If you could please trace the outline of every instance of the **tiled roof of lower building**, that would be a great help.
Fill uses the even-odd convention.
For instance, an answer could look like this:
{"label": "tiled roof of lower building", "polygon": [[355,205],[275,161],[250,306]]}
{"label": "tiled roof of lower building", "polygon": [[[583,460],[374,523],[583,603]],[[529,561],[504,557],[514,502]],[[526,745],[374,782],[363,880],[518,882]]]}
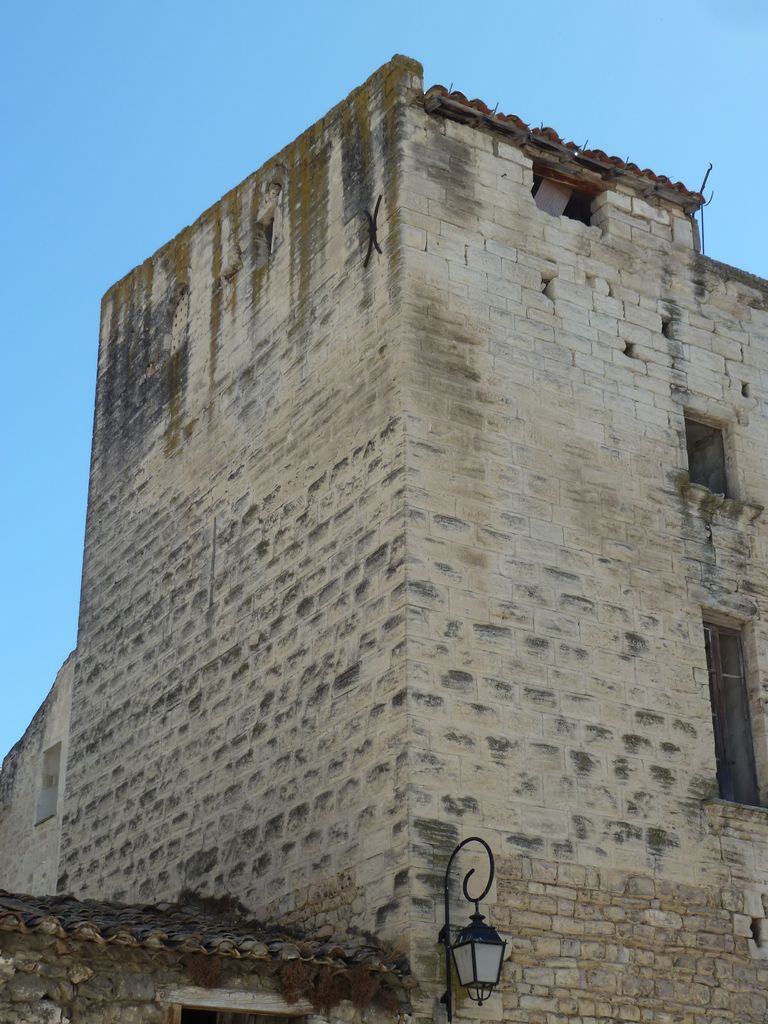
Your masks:
{"label": "tiled roof of lower building", "polygon": [[128,905],[109,901],[80,900],[64,895],[37,897],[0,891],[0,931],[40,934],[106,944],[269,961],[300,960],[343,967],[361,966],[374,972],[396,974],[400,979],[409,972],[405,960],[368,943],[307,937],[292,930],[246,920],[242,915],[211,911],[197,906],[168,903],[149,905]]}

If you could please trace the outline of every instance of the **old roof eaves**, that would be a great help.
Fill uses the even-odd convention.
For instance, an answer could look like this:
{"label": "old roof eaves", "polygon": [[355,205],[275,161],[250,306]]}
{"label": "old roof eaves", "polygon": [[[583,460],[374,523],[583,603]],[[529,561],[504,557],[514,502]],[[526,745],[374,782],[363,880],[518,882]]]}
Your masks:
{"label": "old roof eaves", "polygon": [[133,906],[90,900],[86,903],[67,896],[39,898],[0,891],[0,930],[25,934],[42,934],[58,938],[92,942],[102,946],[113,945],[181,953],[196,953],[251,960],[276,961],[299,959],[321,965],[349,966],[360,965],[373,972],[395,975],[402,984],[409,971],[404,960],[389,959],[384,952],[368,944],[275,935],[276,927],[261,927],[263,935],[254,934],[256,927],[243,922],[225,922],[177,905]]}
{"label": "old roof eaves", "polygon": [[622,179],[644,197],[656,196],[681,206],[691,214],[703,204],[703,196],[686,188],[681,182],[673,182],[665,176],[656,174],[649,169],[641,170],[635,163],[628,163],[617,157],[611,157],[600,150],[583,150],[572,142],[566,142],[551,128],[532,129],[515,115],[507,115],[490,110],[480,99],[469,100],[460,92],[450,92],[442,86],[434,85],[425,94],[425,109],[430,113],[439,113],[475,127],[483,126],[509,136],[522,148],[557,156],[562,164],[574,163],[606,179]]}

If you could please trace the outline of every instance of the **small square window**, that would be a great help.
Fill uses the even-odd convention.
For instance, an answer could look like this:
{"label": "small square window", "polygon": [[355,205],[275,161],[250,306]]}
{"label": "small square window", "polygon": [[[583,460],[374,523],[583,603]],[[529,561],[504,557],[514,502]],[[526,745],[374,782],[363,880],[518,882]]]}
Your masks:
{"label": "small square window", "polygon": [[577,188],[573,184],[549,178],[538,174],[534,174],[532,193],[537,207],[544,212],[556,217],[563,216],[579,221],[587,225],[591,223],[591,211],[592,195],[584,192]]}
{"label": "small square window", "polygon": [[723,431],[717,427],[685,417],[686,444],[688,457],[689,477],[691,483],[702,485],[714,493],[728,496]]}
{"label": "small square window", "polygon": [[717,766],[717,777],[721,799],[759,807],[759,798],[748,695],[742,652],[741,635],[739,631],[704,622],[704,629]]}

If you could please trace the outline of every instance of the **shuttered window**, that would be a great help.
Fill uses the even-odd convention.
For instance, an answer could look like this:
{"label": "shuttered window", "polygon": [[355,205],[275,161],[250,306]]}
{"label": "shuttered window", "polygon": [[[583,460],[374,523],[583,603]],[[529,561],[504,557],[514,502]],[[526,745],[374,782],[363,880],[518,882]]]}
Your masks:
{"label": "shuttered window", "polygon": [[717,763],[717,774],[721,799],[757,806],[759,802],[748,697],[739,631],[704,622],[704,629]]}

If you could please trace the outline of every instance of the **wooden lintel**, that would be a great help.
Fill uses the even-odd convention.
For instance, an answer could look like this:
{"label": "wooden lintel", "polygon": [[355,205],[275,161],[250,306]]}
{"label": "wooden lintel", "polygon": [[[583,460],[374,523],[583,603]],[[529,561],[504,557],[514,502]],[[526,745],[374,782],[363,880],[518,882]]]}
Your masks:
{"label": "wooden lintel", "polygon": [[226,988],[204,988],[196,986],[176,985],[178,986],[158,986],[157,999],[161,1003],[197,1009],[213,1009],[259,1013],[289,1017],[300,1017],[316,1012],[309,1001],[301,1000],[295,1003],[288,1003],[286,999],[277,992],[265,990],[252,991]]}

